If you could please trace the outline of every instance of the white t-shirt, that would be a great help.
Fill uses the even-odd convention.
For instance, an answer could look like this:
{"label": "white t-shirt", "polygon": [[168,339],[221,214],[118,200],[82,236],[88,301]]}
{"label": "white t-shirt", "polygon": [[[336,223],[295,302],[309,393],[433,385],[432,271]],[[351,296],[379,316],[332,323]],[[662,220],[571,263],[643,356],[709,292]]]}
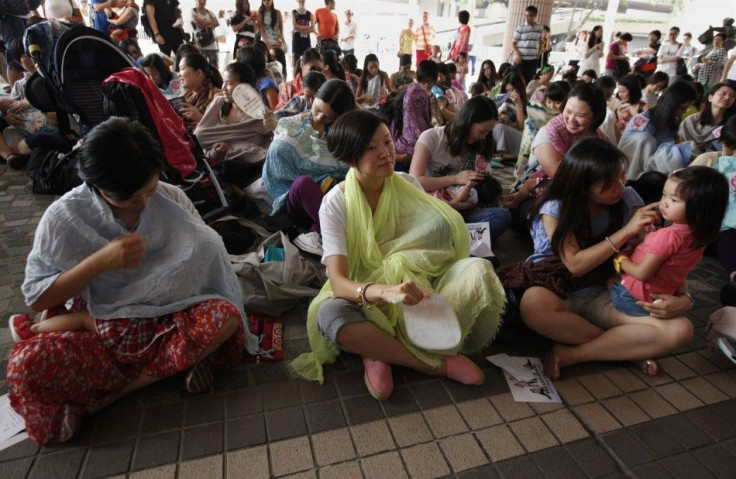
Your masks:
{"label": "white t-shirt", "polygon": [[[662,43],[658,51],[658,56],[661,57],[665,56],[669,57],[674,56],[682,56],[683,45],[678,43],[671,43],[667,41]],[[673,78],[676,74],[677,62],[658,62],[657,71],[661,71]]]}
{"label": "white t-shirt", "polygon": [[425,146],[431,155],[428,162],[425,175],[430,177],[439,176],[446,176],[439,172],[449,164],[456,160],[447,149],[447,140],[445,134],[445,126],[429,128],[423,132],[418,139],[416,143]]}
{"label": "white t-shirt", "polygon": [[[346,218],[345,199],[344,194],[339,185],[337,185],[330,190],[323,198],[319,212],[320,226],[322,238],[322,244],[323,250],[322,263],[326,265],[326,258],[330,256],[337,255],[347,256],[346,235]],[[419,190],[424,191],[418,181],[412,176],[406,173],[400,172],[394,173],[408,181]]]}
{"label": "white t-shirt", "polygon": [[[352,50],[355,48],[354,45],[355,39],[357,35],[357,25],[355,21],[351,21],[350,26],[345,23],[342,25],[346,32],[343,36],[347,37],[349,36],[354,37],[349,40],[340,42],[340,48],[343,50]],[[341,27],[340,32],[342,36],[343,29]]]}
{"label": "white t-shirt", "polygon": [[[727,79],[729,80],[736,81],[736,60],[731,66],[730,70],[727,74]],[[736,57],[736,47],[728,51],[727,61],[731,59],[732,57]]]}

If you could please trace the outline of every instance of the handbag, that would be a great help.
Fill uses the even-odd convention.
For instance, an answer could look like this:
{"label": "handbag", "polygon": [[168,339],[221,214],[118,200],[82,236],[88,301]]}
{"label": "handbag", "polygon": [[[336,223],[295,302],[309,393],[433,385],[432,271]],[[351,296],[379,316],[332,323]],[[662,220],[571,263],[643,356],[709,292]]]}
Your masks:
{"label": "handbag", "polygon": [[682,76],[687,74],[688,72],[687,66],[684,59],[680,58],[677,62],[676,67],[676,75],[678,76]]}
{"label": "handbag", "polygon": [[[315,297],[326,280],[324,267],[308,260],[300,255],[298,250],[283,232],[280,231],[263,240],[256,252],[238,256],[231,256],[233,267],[239,279],[243,293],[245,311],[277,317],[297,306],[302,299]],[[265,258],[274,249],[269,247],[283,248],[283,260],[263,262]]]}
{"label": "handbag", "polygon": [[32,182],[32,191],[39,194],[62,195],[82,183],[77,171],[78,150],[73,150],[68,153],[63,153],[56,150],[51,150],[40,148],[35,148],[30,156],[26,171]]}
{"label": "handbag", "polygon": [[280,318],[273,318],[264,316],[257,314],[250,314],[248,317],[248,329],[258,340],[258,348],[256,354],[249,354],[245,356],[246,361],[258,363],[262,361],[276,361],[282,359],[283,355],[283,320]]}

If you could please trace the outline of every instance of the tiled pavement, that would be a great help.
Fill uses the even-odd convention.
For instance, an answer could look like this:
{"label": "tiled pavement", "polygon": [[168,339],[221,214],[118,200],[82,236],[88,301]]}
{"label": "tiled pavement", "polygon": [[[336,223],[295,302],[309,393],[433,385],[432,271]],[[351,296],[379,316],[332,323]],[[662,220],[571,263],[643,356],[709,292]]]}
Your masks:
{"label": "tiled pavement", "polygon": [[[394,372],[396,388],[390,400],[377,402],[366,393],[359,358],[345,354],[327,370],[323,386],[291,378],[284,363],[242,364],[234,371],[219,372],[212,392],[195,397],[184,393],[182,376],[163,381],[118,402],[88,421],[78,438],[63,447],[39,448],[28,440],[0,453],[0,477],[119,477],[144,478],[195,477],[395,478],[402,477],[514,478],[533,477],[733,477],[736,470],[736,373],[722,357],[707,348],[702,329],[708,316],[717,306],[717,294],[725,276],[715,260],[707,258],[690,279],[697,305],[690,316],[697,329],[692,344],[661,361],[667,375],[652,379],[642,377],[634,367],[626,364],[587,364],[566,369],[556,385],[563,399],[561,406],[515,403],[499,370],[479,358],[488,378],[483,387],[469,387],[399,369]],[[18,290],[35,225],[51,199],[30,195],[26,177],[0,166],[0,315],[25,310]],[[285,319],[285,355],[291,359],[307,347],[303,307]],[[506,234],[496,248],[503,262],[521,258],[529,245]],[[5,324],[0,328],[0,393],[8,392],[4,382],[5,364],[12,346]],[[536,342],[525,348],[493,347],[488,353],[533,354],[543,352],[544,345]]]}

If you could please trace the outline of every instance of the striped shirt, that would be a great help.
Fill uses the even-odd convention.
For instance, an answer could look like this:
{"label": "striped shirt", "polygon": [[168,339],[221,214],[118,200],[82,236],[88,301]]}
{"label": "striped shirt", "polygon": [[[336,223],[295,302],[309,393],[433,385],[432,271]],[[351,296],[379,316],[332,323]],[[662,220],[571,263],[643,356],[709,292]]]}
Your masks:
{"label": "striped shirt", "polygon": [[521,55],[522,60],[532,60],[537,59],[539,52],[539,46],[543,33],[543,28],[541,24],[536,24],[532,26],[525,24],[515,28],[512,39],[514,41]]}
{"label": "striped shirt", "polygon": [[[432,47],[436,35],[435,28],[431,26],[426,26],[422,25],[416,29],[416,50],[424,50],[428,47]],[[426,37],[426,43],[425,40],[425,35]]]}

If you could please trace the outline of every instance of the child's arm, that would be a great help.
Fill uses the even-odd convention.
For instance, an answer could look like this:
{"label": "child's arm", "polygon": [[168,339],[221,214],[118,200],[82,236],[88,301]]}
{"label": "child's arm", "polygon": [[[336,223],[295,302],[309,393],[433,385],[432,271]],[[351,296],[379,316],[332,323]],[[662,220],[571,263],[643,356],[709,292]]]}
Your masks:
{"label": "child's arm", "polygon": [[649,281],[654,275],[662,264],[662,260],[651,253],[647,253],[639,264],[634,263],[630,258],[626,257],[621,258],[621,271],[632,276],[640,281]]}

